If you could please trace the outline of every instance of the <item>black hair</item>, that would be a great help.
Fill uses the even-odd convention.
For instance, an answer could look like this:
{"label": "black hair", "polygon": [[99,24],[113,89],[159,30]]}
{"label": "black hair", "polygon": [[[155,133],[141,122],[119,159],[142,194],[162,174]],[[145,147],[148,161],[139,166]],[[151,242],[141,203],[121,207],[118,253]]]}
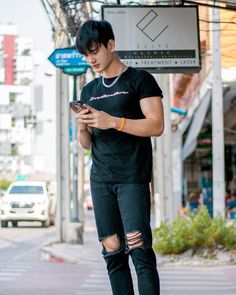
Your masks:
{"label": "black hair", "polygon": [[98,47],[102,44],[106,47],[107,47],[108,41],[112,39],[112,40],[116,40],[115,39],[112,27],[110,23],[104,20],[99,21],[93,20],[87,20],[81,27],[77,33],[76,38],[76,46],[78,50],[81,54],[86,54],[87,50],[89,52],[91,51],[93,46],[95,45]]}

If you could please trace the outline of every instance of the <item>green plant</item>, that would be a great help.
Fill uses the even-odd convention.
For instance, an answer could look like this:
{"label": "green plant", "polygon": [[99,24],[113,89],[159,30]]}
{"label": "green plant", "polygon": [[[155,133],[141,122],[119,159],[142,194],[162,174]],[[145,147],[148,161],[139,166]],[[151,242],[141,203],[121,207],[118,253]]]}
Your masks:
{"label": "green plant", "polygon": [[11,125],[13,127],[17,126],[16,125],[16,121],[15,118],[12,118]]}
{"label": "green plant", "polygon": [[166,223],[162,223],[159,228],[153,229],[153,243],[155,251],[161,254],[179,254],[184,252],[189,249],[193,249],[193,252],[197,252],[199,249],[206,248],[211,254],[220,245],[226,250],[236,249],[236,221],[229,224],[228,220],[219,216],[212,218],[209,215],[207,209],[202,205],[197,212],[187,211],[185,216],[180,216],[170,224]]}
{"label": "green plant", "polygon": [[28,86],[32,81],[32,80],[26,77],[24,79],[23,77],[20,81],[20,85],[23,85]]}
{"label": "green plant", "polygon": [[18,155],[18,151],[17,147],[13,146],[11,151],[11,155],[15,156]]}
{"label": "green plant", "polygon": [[0,190],[4,190],[3,191],[7,190],[7,189],[11,183],[11,182],[5,179],[1,179],[3,180],[0,180]]}
{"label": "green plant", "polygon": [[13,92],[10,92],[9,95],[9,101],[13,103],[16,101],[17,94]]}
{"label": "green plant", "polygon": [[28,49],[24,49],[22,52],[22,55],[25,56],[29,56],[31,54],[31,50],[29,47]]}

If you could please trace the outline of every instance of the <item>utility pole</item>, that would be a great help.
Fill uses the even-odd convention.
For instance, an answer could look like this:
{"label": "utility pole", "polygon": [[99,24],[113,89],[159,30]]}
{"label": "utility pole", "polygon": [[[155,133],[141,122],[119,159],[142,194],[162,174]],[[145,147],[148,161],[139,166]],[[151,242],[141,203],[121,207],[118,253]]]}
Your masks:
{"label": "utility pole", "polygon": [[[68,94],[68,78],[64,75],[57,68],[56,87],[57,96],[56,105],[56,121],[57,149],[56,151],[57,155],[56,159],[57,159],[57,215],[56,223],[57,239],[60,242],[66,242],[67,236],[67,228],[70,221],[70,179],[69,150],[69,117],[68,100],[67,102]],[[65,22],[62,11],[61,10],[59,1],[56,1],[56,7],[55,12],[57,17],[55,21],[55,26],[56,30],[55,35],[55,48],[68,47],[68,39],[65,33],[62,29],[62,26]]]}
{"label": "utility pole", "polygon": [[225,195],[225,177],[224,172],[225,168],[224,153],[224,131],[223,114],[224,116],[223,107],[223,91],[222,87],[221,66],[221,44],[220,19],[220,10],[214,7],[212,12],[213,26],[212,38],[213,46],[213,68],[212,111],[212,135],[213,169],[213,215],[215,216],[219,213],[223,218],[225,215],[225,203],[224,199]]}
{"label": "utility pole", "polygon": [[[78,145],[77,134],[77,123],[74,112],[72,112],[72,152],[72,177],[73,181],[72,200],[72,212],[71,221],[74,222],[79,222],[78,198],[78,150],[77,143]],[[73,75],[73,101],[77,101],[77,75]]]}
{"label": "utility pole", "polygon": [[174,216],[173,190],[172,185],[172,137],[171,122],[170,111],[170,99],[169,78],[169,74],[162,74],[160,84],[164,96],[163,101],[164,111],[164,115],[165,127],[163,135],[156,140],[157,146],[156,162],[157,172],[157,196],[155,193],[155,226],[159,226],[161,221],[169,221],[173,220]]}
{"label": "utility pole", "polygon": [[[79,143],[77,146],[78,150],[78,189],[79,207],[79,212],[80,222],[84,223],[84,211],[83,204],[85,199],[84,190],[85,177],[84,156],[85,152],[83,148],[82,148]],[[86,75],[81,75],[79,78],[79,89],[81,89],[86,83]]]}
{"label": "utility pole", "polygon": [[182,205],[182,185],[183,171],[182,154],[183,136],[180,130],[178,128],[175,133],[174,131],[172,134],[173,151],[172,149],[172,165],[173,185],[173,218],[177,218],[178,215],[178,211]]}
{"label": "utility pole", "polygon": [[[57,172],[57,215],[56,219],[57,239],[60,242],[79,243],[83,243],[83,225],[79,220],[79,211],[82,212],[80,207],[82,205],[78,203],[78,193],[83,200],[83,157],[78,165],[77,141],[77,126],[74,117],[73,124],[73,161],[72,166],[73,188],[71,193],[70,152],[69,127],[69,86],[68,75],[72,72],[65,72],[66,75],[57,69],[57,83],[56,87],[57,97],[56,108],[57,122],[56,126],[57,142]],[[83,21],[89,19],[92,12],[91,5],[85,2],[69,0],[67,1],[54,0],[53,4],[45,0],[41,0],[43,6],[49,17],[54,32],[55,48],[65,48],[74,44],[73,36],[74,38],[77,31]],[[74,76],[74,85],[73,100],[77,99],[77,80]],[[79,186],[78,183],[78,167],[79,166],[81,176]],[[80,186],[82,189],[82,194],[79,190]],[[81,152],[82,156],[85,154]]]}

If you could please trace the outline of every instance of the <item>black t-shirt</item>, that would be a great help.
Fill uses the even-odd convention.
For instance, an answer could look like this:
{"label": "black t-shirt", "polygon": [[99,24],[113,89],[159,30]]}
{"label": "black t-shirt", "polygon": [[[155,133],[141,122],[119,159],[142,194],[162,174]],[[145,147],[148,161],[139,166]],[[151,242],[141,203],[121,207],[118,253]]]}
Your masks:
{"label": "black t-shirt", "polygon": [[[91,180],[96,182],[109,183],[131,183],[150,182],[152,170],[152,150],[150,137],[143,137],[131,135],[124,132],[120,132],[115,129],[102,130],[97,128],[93,128],[92,139],[92,159]],[[116,83],[110,88],[106,88],[102,83],[101,77],[92,81],[83,87],[81,94],[81,101],[90,105],[96,109],[107,113],[116,117],[124,117],[127,119],[140,119],[145,118],[140,107],[140,100],[147,97],[158,96],[162,97],[162,92],[153,76],[144,70],[139,70],[129,67],[120,77]],[[106,84],[110,85],[115,78],[105,79]]]}

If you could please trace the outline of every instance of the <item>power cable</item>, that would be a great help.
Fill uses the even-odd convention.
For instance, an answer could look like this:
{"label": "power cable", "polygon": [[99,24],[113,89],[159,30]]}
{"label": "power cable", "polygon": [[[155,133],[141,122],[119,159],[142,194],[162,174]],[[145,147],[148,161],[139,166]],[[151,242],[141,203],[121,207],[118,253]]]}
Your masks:
{"label": "power cable", "polygon": [[210,23],[214,23],[227,24],[231,24],[236,25],[236,22],[230,21],[211,21],[207,20],[199,19],[200,22]]}
{"label": "power cable", "polygon": [[51,25],[53,32],[55,32],[55,27],[53,21],[51,17],[51,14],[48,9],[46,5],[45,4],[44,0],[41,0],[42,6],[43,4],[44,9],[48,16],[49,21]]}

